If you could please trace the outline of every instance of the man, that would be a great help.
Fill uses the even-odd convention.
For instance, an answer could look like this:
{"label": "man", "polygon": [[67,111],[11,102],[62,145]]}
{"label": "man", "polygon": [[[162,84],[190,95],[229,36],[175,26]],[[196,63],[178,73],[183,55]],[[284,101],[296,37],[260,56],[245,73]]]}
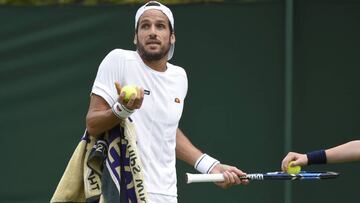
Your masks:
{"label": "man", "polygon": [[315,164],[338,163],[348,162],[355,161],[360,161],[360,140],[354,140],[338,146],[325,150],[321,150],[310,152],[306,154],[302,154],[294,152],[289,152],[285,158],[283,159],[281,167],[283,171],[287,171],[288,164],[293,160],[292,166],[303,166]]}
{"label": "man", "polygon": [[[176,157],[193,166],[202,173],[224,173],[225,182],[217,183],[220,187],[225,188],[235,184],[247,184],[248,180],[240,180],[238,177],[246,174],[235,167],[222,165],[215,159],[197,149],[178,127],[188,86],[186,72],[180,67],[168,63],[174,52],[175,39],[173,15],[169,8],[155,1],[150,1],[138,9],[135,18],[135,29],[134,44],[138,47],[136,51],[117,49],[110,52],[101,63],[93,86],[90,104],[86,120],[87,129],[90,135],[95,137],[117,125],[120,121],[130,117],[136,127],[137,139],[137,145],[143,166],[145,184],[150,202],[177,202],[176,173],[175,163]],[[137,96],[133,95],[128,102],[124,102],[124,93],[119,94],[123,85],[137,85]]]}
{"label": "man", "polygon": [[[135,17],[135,31],[134,44],[138,47],[136,51],[117,49],[110,52],[101,63],[93,87],[89,109],[86,119],[87,130],[91,136],[96,136],[118,124],[121,120],[130,117],[136,128],[138,149],[143,165],[145,182],[150,202],[177,202],[176,173],[175,165],[176,157],[193,166],[203,173],[224,173],[225,182],[217,183],[220,187],[225,188],[235,184],[247,184],[248,180],[240,180],[238,177],[246,174],[235,167],[222,165],[215,159],[197,149],[178,127],[188,86],[186,72],[180,67],[168,63],[174,52],[175,39],[173,15],[169,8],[155,1],[151,1],[139,8]],[[124,92],[118,96],[123,85],[137,85],[137,96],[133,95],[128,102],[124,102]]]}

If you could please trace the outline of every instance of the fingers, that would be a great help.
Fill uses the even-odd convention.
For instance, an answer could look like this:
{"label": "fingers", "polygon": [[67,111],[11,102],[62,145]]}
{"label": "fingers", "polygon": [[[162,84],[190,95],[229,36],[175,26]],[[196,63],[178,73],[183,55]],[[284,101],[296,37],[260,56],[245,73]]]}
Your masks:
{"label": "fingers", "polygon": [[129,100],[126,103],[125,100],[125,92],[121,92],[122,87],[121,87],[120,83],[116,82],[114,83],[118,96],[119,94],[118,101],[126,107],[130,109],[138,109],[141,107],[144,97],[144,89],[140,87],[136,87],[137,92],[136,93],[131,95]]}
{"label": "fingers", "polygon": [[225,171],[224,173],[223,171],[224,181],[223,183],[228,184],[230,183],[230,176],[229,172]]}
{"label": "fingers", "polygon": [[288,171],[287,170],[287,163],[286,156],[282,161],[281,166],[281,170],[284,172]]}
{"label": "fingers", "polygon": [[125,92],[121,92],[119,95],[118,101],[122,104],[123,104],[127,103],[125,101],[125,95],[126,93]]}
{"label": "fingers", "polygon": [[234,173],[238,176],[244,176],[247,174],[243,172],[239,169],[235,167],[229,167],[228,170]]}
{"label": "fingers", "polygon": [[132,107],[135,106],[134,103],[135,105],[136,95],[133,93],[130,97],[129,101],[126,103],[126,106]]}
{"label": "fingers", "polygon": [[236,183],[235,179],[236,175],[232,172],[228,171],[223,172],[226,174],[227,174],[228,178],[228,184],[235,184]]}
{"label": "fingers", "polygon": [[121,91],[121,85],[117,82],[115,82],[115,86],[117,91],[117,94],[120,95]]}
{"label": "fingers", "polygon": [[233,176],[229,171],[225,171],[222,173],[224,177],[224,181],[220,183],[216,184],[219,185],[221,187],[225,189],[231,187],[229,186],[234,185],[234,178],[231,176]]}
{"label": "fingers", "polygon": [[144,90],[141,86],[140,89],[138,86],[137,89],[137,96],[136,98],[138,102],[137,106],[138,104],[138,108],[140,108],[142,104],[144,97]]}
{"label": "fingers", "polygon": [[124,102],[125,93],[123,92],[121,92],[121,87],[120,83],[116,82],[115,83],[114,82],[117,93],[119,96],[118,101],[123,104]]}
{"label": "fingers", "polygon": [[121,87],[120,83],[116,82],[114,83],[118,96],[119,94],[118,101],[119,102],[122,104],[123,104],[127,103],[124,101],[125,96],[125,92],[121,92],[122,87]]}
{"label": "fingers", "polygon": [[121,94],[119,98],[127,108],[132,109],[139,109],[142,105],[144,97],[144,89],[140,87],[136,87],[137,92],[136,93],[131,95],[130,98],[127,103],[123,100],[125,95],[123,95]]}
{"label": "fingers", "polygon": [[288,166],[291,161],[292,166],[302,166],[306,164],[307,160],[306,155],[293,152],[289,152],[286,156],[282,161],[281,167],[282,171],[286,172],[288,170]]}
{"label": "fingers", "polygon": [[136,87],[137,92],[135,96],[135,94],[132,94],[128,103],[126,104],[129,106],[130,106],[135,109],[139,109],[141,107],[144,97],[144,89],[140,87]]}
{"label": "fingers", "polygon": [[294,161],[291,161],[291,166],[295,167],[293,166],[299,166],[300,164],[300,160],[298,159]]}
{"label": "fingers", "polygon": [[288,167],[289,162],[293,159],[293,157],[292,152],[289,152],[286,157],[282,160],[281,168],[283,172],[286,172]]}
{"label": "fingers", "polygon": [[222,173],[224,177],[224,181],[222,182],[214,183],[224,189],[225,189],[230,187],[234,185],[238,185],[240,184],[247,185],[249,182],[249,180],[239,178],[242,176],[246,176],[246,173],[233,166],[226,165],[222,164],[218,164],[212,169],[211,173]]}
{"label": "fingers", "polygon": [[218,185],[223,188],[228,188],[234,185],[237,185],[242,184],[246,185],[250,182],[246,179],[240,179],[241,176],[246,176],[246,173],[243,172],[237,168],[232,166],[228,166],[225,171],[222,172],[224,177],[224,181]]}
{"label": "fingers", "polygon": [[141,93],[142,95],[141,89],[143,88],[139,87],[136,87],[137,93],[136,95],[138,96],[135,98],[140,99],[141,97]]}
{"label": "fingers", "polygon": [[237,185],[240,184],[248,184],[248,180],[246,179],[242,179],[239,177],[246,176],[246,173],[245,173],[239,169],[235,167],[229,167],[228,169],[231,173],[232,177],[233,177],[235,182],[232,182],[232,183]]}
{"label": "fingers", "polygon": [[245,178],[241,179],[240,177],[243,177],[247,175],[246,173],[236,168],[235,169],[239,172],[236,172],[236,174],[240,181],[240,185],[241,184],[247,185],[249,182],[249,180]]}

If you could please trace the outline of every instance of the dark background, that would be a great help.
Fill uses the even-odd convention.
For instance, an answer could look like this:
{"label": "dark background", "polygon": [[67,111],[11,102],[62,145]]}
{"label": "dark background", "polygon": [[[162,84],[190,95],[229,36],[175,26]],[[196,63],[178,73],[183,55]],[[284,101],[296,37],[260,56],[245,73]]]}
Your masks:
{"label": "dark background", "polygon": [[[80,139],[85,128],[85,118],[89,102],[89,95],[98,66],[107,53],[115,48],[134,49],[133,40],[134,16],[138,5],[121,6],[64,6],[22,7],[0,6],[0,128],[2,157],[0,171],[0,202],[19,203],[49,202],[70,157]],[[180,126],[196,146],[224,163],[235,165],[247,172],[262,172],[280,170],[280,163],[286,153],[284,128],[285,118],[285,1],[266,1],[254,3],[242,3],[176,5],[170,6],[175,16],[175,29],[177,38],[175,54],[171,62],[186,68],[189,80],[189,89]],[[291,150],[301,152],[330,147],[355,139],[359,139],[360,129],[359,103],[360,99],[359,89],[360,5],[357,1],[313,0],[294,1],[292,83]],[[179,202],[252,202],[256,203],[271,202],[290,202],[283,197],[287,191],[283,181],[253,182],[247,186],[237,186],[224,191],[213,184],[197,184],[185,185],[184,172],[195,172],[194,168],[178,161],[178,178]],[[338,179],[325,181],[300,181],[291,183],[290,203],[307,202],[356,202],[359,162],[321,166],[304,167],[308,170],[329,170],[343,173]]]}

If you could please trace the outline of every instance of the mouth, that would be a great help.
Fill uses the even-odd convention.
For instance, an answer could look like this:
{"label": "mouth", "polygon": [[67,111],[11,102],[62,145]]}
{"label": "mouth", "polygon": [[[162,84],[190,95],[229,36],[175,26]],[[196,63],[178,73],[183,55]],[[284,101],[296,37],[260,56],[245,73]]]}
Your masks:
{"label": "mouth", "polygon": [[152,40],[151,41],[147,41],[146,44],[147,45],[160,45],[162,44],[158,41]]}

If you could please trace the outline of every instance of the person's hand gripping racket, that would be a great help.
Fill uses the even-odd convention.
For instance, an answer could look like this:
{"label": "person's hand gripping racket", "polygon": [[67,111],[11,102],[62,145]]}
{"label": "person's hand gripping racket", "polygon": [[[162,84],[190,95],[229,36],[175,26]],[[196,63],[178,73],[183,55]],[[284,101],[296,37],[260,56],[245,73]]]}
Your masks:
{"label": "person's hand gripping racket", "polygon": [[222,164],[217,164],[212,170],[210,173],[212,174],[221,173],[223,174],[225,180],[222,182],[215,182],[216,185],[225,189],[230,187],[234,185],[238,185],[241,184],[246,185],[250,182],[249,181],[248,179],[241,179],[238,177],[245,176],[246,176],[246,173],[243,172],[239,169],[233,166],[230,166]]}

